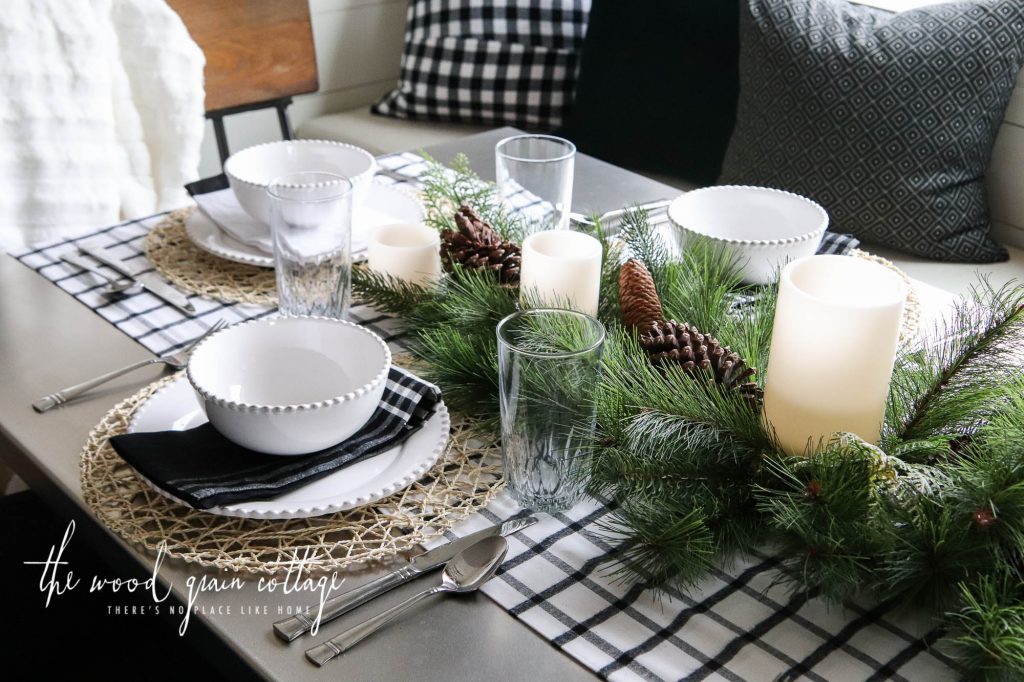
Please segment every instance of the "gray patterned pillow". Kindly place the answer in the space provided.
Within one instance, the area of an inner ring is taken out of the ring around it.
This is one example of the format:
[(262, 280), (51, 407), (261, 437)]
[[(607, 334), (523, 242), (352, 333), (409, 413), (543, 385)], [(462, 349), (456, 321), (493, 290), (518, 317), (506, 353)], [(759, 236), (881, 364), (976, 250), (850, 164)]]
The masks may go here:
[(951, 261), (992, 262), (1007, 259), (1006, 250), (989, 237), (990, 221), (983, 181), (995, 139), (1024, 57), (1024, 2), (1020, 0), (978, 0), (937, 5), (896, 14), (835, 0), (746, 0), (750, 10), (741, 12), (740, 96), (737, 123), (724, 162), (720, 183), (768, 185), (803, 194), (821, 203), (831, 213), (832, 229), (928, 258)]

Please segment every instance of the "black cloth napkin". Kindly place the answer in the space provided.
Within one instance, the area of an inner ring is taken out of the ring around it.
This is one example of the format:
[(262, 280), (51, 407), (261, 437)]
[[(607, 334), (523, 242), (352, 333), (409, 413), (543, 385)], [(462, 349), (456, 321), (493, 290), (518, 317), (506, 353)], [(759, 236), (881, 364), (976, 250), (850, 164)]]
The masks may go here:
[(197, 509), (206, 509), (245, 501), (270, 499), (316, 480), (346, 466), (387, 450), (403, 442), (422, 427), (434, 412), (441, 396), (438, 388), (399, 368), (391, 367), (381, 404), (365, 425), (346, 441), (321, 451), (299, 456), (279, 456), (257, 453), (229, 441), (208, 423), (189, 430), (124, 434), (113, 437), (110, 442), (116, 452), (150, 482)]

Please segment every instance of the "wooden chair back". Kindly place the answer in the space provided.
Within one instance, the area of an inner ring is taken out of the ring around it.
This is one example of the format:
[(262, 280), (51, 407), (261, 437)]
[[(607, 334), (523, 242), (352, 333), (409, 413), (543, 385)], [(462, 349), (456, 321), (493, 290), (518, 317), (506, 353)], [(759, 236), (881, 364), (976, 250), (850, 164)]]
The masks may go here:
[(220, 112), (263, 103), (271, 105), (277, 100), (316, 91), (319, 86), (308, 0), (168, 0), (168, 4), (179, 14), (193, 38), (205, 54), (206, 112)]

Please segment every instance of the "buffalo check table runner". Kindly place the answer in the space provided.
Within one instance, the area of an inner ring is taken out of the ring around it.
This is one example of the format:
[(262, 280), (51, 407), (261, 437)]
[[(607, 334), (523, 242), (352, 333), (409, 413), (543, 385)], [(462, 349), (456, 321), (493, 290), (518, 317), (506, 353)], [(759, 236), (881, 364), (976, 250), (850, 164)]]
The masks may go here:
[[(592, 499), (563, 514), (540, 515), (540, 522), (509, 538), (509, 556), (496, 577), (482, 588), (489, 597), (552, 644), (601, 677), (612, 680), (886, 680), (941, 680), (956, 677), (951, 659), (931, 646), (945, 633), (919, 614), (894, 611), (885, 605), (855, 604), (832, 608), (813, 594), (794, 592), (778, 580), (779, 561), (769, 549), (718, 568), (689, 589), (660, 596), (617, 579), (604, 560), (612, 548), (596, 529), (614, 510)], [(10, 254), (57, 285), (151, 351), (160, 354), (180, 349), (221, 318), (230, 323), (274, 314), (271, 308), (240, 304), (224, 304), (192, 295), (197, 313), (190, 318), (146, 291), (117, 301), (101, 296), (102, 281), (59, 259), (85, 241), (110, 248), (116, 256), (148, 269), (142, 246), (143, 237), (163, 218), (159, 215), (106, 228), (82, 237), (39, 245)], [(525, 513), (503, 493), (483, 511), (445, 534), (449, 537), (465, 535), (484, 526)], [(390, 180), (412, 185), (427, 166), (420, 156), (402, 152), (377, 159)], [(400, 322), (362, 306), (353, 306), (351, 317), (382, 335), (397, 350), (401, 349)], [(819, 252), (844, 253), (857, 244), (843, 235), (828, 235)], [(518, 205), (530, 205), (528, 195), (512, 199)]]

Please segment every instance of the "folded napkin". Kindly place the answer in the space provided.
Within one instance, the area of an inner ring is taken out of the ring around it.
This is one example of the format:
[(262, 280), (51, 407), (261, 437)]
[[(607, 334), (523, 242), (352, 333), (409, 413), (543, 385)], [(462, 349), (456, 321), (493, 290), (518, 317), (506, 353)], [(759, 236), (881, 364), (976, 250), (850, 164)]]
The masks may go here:
[(243, 243), (261, 250), (269, 254), (273, 254), (273, 246), (269, 226), (253, 218), (241, 207), (232, 190), (228, 188), (200, 194), (192, 195), (202, 212), (221, 228), (224, 232)]
[(380, 405), (365, 426), (344, 442), (317, 452), (300, 456), (276, 456), (253, 452), (226, 439), (208, 423), (190, 430), (126, 434), (113, 437), (110, 442), (117, 453), (153, 484), (197, 509), (206, 509), (245, 501), (270, 499), (323, 477), (337, 470), (400, 444), (421, 428), (434, 412), (441, 396), (438, 388), (399, 368), (392, 366)]

